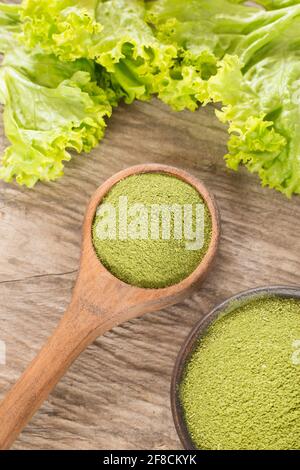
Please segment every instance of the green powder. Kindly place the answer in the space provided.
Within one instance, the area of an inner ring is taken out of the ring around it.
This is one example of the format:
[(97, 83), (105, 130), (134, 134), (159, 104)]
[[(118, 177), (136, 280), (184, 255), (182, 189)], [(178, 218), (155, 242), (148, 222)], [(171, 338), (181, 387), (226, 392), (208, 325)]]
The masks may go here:
[(207, 450), (300, 450), (300, 303), (296, 300), (273, 298), (261, 300), (256, 300), (222, 317), (210, 326), (207, 333), (200, 341), (187, 366), (180, 393), (186, 421), (191, 437), (197, 448)]
[[(115, 185), (105, 197), (98, 209), (93, 226), (93, 242), (97, 255), (104, 266), (114, 275), (125, 283), (144, 288), (164, 288), (178, 283), (190, 275), (197, 267), (204, 257), (210, 245), (212, 230), (212, 222), (210, 212), (196, 189), (178, 178), (160, 173), (146, 173), (128, 177)], [(185, 206), (189, 206), (193, 210), (189, 219), (191, 227), (195, 234), (204, 233), (204, 244), (199, 245), (199, 249), (191, 249), (190, 234), (186, 235), (184, 230), (185, 212)], [(168, 237), (168, 218), (163, 211), (157, 216), (156, 207), (175, 207), (176, 211), (170, 211), (169, 233)], [(121, 218), (120, 203), (125, 197), (127, 201), (127, 223), (125, 224), (123, 214)], [(105, 211), (101, 213), (101, 208), (110, 204), (116, 211), (116, 225), (114, 218)], [(182, 216), (182, 237), (175, 228), (178, 225), (179, 205)], [(197, 213), (197, 208), (201, 207), (203, 215), (200, 228)], [(153, 229), (159, 227), (159, 235), (153, 238)], [(110, 235), (105, 237), (102, 232), (105, 225)], [(99, 237), (99, 226), (103, 228)], [(140, 209), (136, 204), (143, 205)], [(133, 231), (136, 237), (131, 237)], [(114, 224), (116, 229), (114, 234)]]

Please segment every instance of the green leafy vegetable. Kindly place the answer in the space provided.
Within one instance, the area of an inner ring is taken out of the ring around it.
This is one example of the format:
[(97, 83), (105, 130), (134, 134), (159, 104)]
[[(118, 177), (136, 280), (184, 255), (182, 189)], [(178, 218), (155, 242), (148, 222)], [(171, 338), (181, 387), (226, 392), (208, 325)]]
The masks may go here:
[(22, 28), (21, 24), (20, 15), (20, 5), (0, 4), (0, 53), (5, 53), (10, 46), (10, 42), (14, 34), (20, 33)]
[(95, 17), (98, 0), (25, 0), (22, 4), (22, 13), (23, 27), (26, 44), (32, 49), (37, 45), (41, 45), (46, 53), (53, 53), (63, 60), (67, 61), (89, 56), (89, 50), (94, 44), (94, 38), (102, 29), (100, 24), (98, 24)]
[(17, 34), (21, 34), (19, 19), (19, 7), (0, 4), (2, 24), (1, 30), (5, 36), (1, 44), (6, 53), (0, 71), (0, 102), (5, 106), (4, 113), (5, 133), (12, 144), (5, 152), (0, 170), (0, 177), (8, 182), (15, 178), (18, 183), (32, 188), (37, 181), (52, 181), (63, 175), (64, 161), (70, 160), (71, 156), (68, 150), (72, 150), (89, 152), (103, 136), (105, 127), (105, 118), (111, 115), (112, 105), (116, 103), (116, 95), (106, 82), (105, 91), (97, 84), (104, 80), (105, 74), (95, 66), (93, 62), (86, 59), (79, 59), (72, 62), (62, 62), (55, 55), (46, 54), (37, 48), (28, 51), (17, 41)]
[(145, 12), (144, 2), (139, 0), (113, 0), (107, 1), (91, 0), (85, 1), (57, 0), (53, 1), (25, 0), (22, 16), (24, 23), (24, 39), (26, 44), (31, 47), (38, 45), (42, 47), (45, 52), (53, 53), (63, 60), (68, 61), (84, 57), (93, 60), (102, 66), (111, 74), (111, 78), (119, 97), (123, 97), (127, 103), (131, 103), (134, 99), (149, 99), (157, 88), (157, 82), (163, 73), (168, 70), (177, 51), (174, 46), (161, 44), (155, 37), (150, 27), (144, 20)]
[[(283, 8), (287, 2), (276, 2), (282, 8), (269, 11), (256, 7), (251, 7), (224, 0), (188, 0), (184, 2), (177, 0), (158, 0), (151, 3), (148, 17), (154, 26), (161, 41), (175, 43), (182, 50), (183, 68), (188, 60), (206, 81), (202, 84), (204, 104), (210, 101), (221, 104), (223, 110), (215, 112), (221, 121), (229, 124), (230, 139), (228, 144), (229, 152), (226, 158), (228, 166), (236, 170), (240, 164), (245, 164), (250, 171), (259, 174), (263, 184), (279, 190), (289, 196), (294, 193), (300, 193), (300, 146), (299, 129), (300, 93), (298, 93), (300, 81), (300, 33), (300, 5), (298, 1), (288, 2), (291, 7)], [(276, 3), (260, 1), (268, 7), (274, 7)]]
[(29, 55), (21, 48), (13, 48), (5, 57), (4, 64), (0, 70), (0, 101), (5, 105), (4, 116), (5, 133), (12, 144), (5, 152), (0, 170), (0, 177), (7, 181), (12, 181), (15, 177), (18, 183), (31, 187), (38, 181), (49, 181), (54, 180), (63, 175), (63, 162), (71, 159), (68, 149), (72, 149), (78, 152), (89, 151), (94, 147), (103, 136), (105, 125), (105, 117), (111, 115), (111, 102), (114, 96), (111, 91), (101, 89), (96, 83), (96, 74), (93, 64), (87, 61), (81, 60), (63, 66), (54, 56), (48, 56), (38, 53)]
[(0, 93), (5, 106), (4, 117), (5, 131), (12, 144), (5, 153), (0, 171), (0, 176), (6, 181), (11, 181), (15, 176), (18, 183), (32, 187), (38, 180), (45, 181), (54, 180), (63, 175), (63, 161), (71, 160), (67, 149), (73, 149), (78, 152), (91, 150), (103, 136), (105, 125), (104, 117), (110, 115), (111, 111), (105, 92), (92, 82), (88, 72), (76, 72), (71, 79), (63, 81), (57, 88), (48, 88), (34, 83), (15, 69), (10, 67), (6, 67), (1, 70), (1, 84)]
[(89, 151), (103, 135), (105, 119), (121, 98), (130, 103), (135, 99), (146, 100), (155, 95), (176, 110), (196, 110), (199, 106), (214, 102), (217, 106), (216, 114), (221, 121), (228, 125), (229, 136), (227, 165), (236, 171), (241, 163), (252, 172), (259, 174), (263, 184), (279, 190), (288, 196), (300, 192), (300, 90), (300, 0), (258, 0), (252, 7), (239, 0), (154, 0), (146, 2), (139, 0), (24, 0), (20, 6), (0, 4), (0, 50), (6, 54), (0, 71), (0, 97), (5, 106), (4, 119), (6, 132), (12, 144), (4, 156), (0, 176), (8, 180), (16, 178), (18, 182), (32, 186), (36, 181), (57, 179), (62, 173), (63, 161), (70, 159), (69, 149)]

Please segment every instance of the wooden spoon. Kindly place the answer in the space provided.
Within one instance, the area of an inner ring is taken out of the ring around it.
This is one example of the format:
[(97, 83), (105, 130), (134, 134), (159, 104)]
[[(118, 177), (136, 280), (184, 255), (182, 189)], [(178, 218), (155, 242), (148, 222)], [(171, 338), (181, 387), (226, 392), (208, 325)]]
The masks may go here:
[[(76, 358), (98, 337), (119, 324), (138, 317), (147, 312), (156, 311), (175, 303), (188, 294), (195, 285), (204, 280), (215, 257), (219, 241), (220, 227), (218, 211), (214, 200), (202, 183), (182, 170), (162, 165), (149, 164), (129, 168), (117, 174), (104, 183), (94, 194), (87, 209), (83, 230), (83, 238), (80, 268), (70, 305), (53, 334), (43, 348), (8, 394), (0, 406), (0, 449), (8, 449)], [(177, 285), (162, 289), (142, 289), (124, 283), (107, 271), (96, 256), (92, 240), (92, 225), (98, 205), (112, 186), (126, 177), (147, 172), (167, 173), (186, 181), (197, 189), (207, 204), (212, 217), (212, 239), (209, 249), (198, 268), (187, 278)]]

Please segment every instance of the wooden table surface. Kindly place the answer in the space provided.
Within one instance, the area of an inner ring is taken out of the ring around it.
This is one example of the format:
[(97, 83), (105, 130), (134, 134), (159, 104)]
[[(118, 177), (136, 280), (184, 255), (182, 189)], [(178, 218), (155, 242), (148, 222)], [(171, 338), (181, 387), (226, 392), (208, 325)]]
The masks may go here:
[[(223, 232), (218, 260), (212, 273), (199, 291), (179, 305), (125, 324), (100, 338), (78, 359), (14, 445), (14, 449), (177, 449), (180, 445), (172, 421), (169, 398), (170, 378), (176, 356), (184, 339), (193, 325), (217, 303), (242, 290), (256, 286), (274, 284), (300, 285), (299, 254), (300, 207), (298, 197), (289, 200), (271, 190), (261, 188), (257, 178), (243, 170), (237, 174), (227, 170), (222, 157), (226, 151), (226, 129), (216, 120), (212, 106), (194, 113), (175, 113), (154, 99), (149, 103), (136, 103), (130, 106), (123, 105), (115, 111), (102, 144), (88, 156), (76, 156), (66, 167), (65, 177), (55, 184), (38, 184), (34, 190), (0, 183), (0, 340), (6, 343), (7, 352), (6, 365), (0, 365), (0, 399), (4, 396), (51, 333), (68, 304), (78, 268), (81, 238), (81, 226), (87, 202), (94, 191), (107, 177), (120, 170), (139, 163), (158, 162), (182, 167), (204, 181), (215, 195), (221, 211)], [(4, 149), (7, 143), (1, 127), (0, 134), (0, 150)]]

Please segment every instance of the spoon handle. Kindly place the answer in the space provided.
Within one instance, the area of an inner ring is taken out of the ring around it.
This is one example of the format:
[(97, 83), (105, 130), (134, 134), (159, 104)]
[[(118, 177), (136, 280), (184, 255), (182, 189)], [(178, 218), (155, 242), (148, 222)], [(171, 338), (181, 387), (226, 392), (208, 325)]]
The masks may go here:
[(82, 351), (91, 343), (95, 340), (98, 335), (104, 333), (106, 329), (105, 321), (103, 325), (103, 332), (99, 326), (99, 318), (88, 313), (80, 311), (75, 304), (71, 304), (53, 334), (37, 356), (10, 391), (0, 405), (0, 450), (9, 449), (17, 437), (37, 410), (45, 400), (69, 367)]

